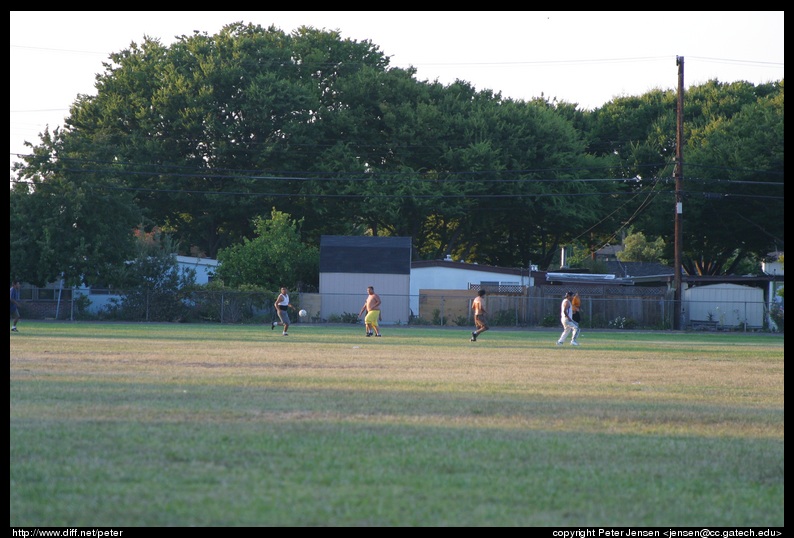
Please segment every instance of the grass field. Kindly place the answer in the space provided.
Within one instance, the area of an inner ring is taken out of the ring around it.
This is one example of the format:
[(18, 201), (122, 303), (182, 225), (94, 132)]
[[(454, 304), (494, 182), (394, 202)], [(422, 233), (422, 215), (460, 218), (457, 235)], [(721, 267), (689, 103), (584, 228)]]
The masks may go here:
[(293, 325), (288, 338), (267, 326), (20, 322), (20, 333), (10, 335), (10, 526), (225, 526), (535, 526), (784, 527), (784, 341), (782, 335), (723, 333), (582, 332), (580, 348), (554, 346), (560, 330), (490, 330), (472, 344), (468, 330), (415, 327), (383, 327), (384, 338), (365, 338), (363, 326)]

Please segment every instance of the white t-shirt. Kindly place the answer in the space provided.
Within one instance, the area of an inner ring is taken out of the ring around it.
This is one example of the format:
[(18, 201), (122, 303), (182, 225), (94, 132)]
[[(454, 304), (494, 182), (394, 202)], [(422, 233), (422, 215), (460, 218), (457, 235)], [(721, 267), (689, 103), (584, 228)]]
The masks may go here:
[(560, 315), (562, 320), (571, 319), (572, 317), (572, 306), (571, 301), (566, 298), (561, 304), (561, 311)]

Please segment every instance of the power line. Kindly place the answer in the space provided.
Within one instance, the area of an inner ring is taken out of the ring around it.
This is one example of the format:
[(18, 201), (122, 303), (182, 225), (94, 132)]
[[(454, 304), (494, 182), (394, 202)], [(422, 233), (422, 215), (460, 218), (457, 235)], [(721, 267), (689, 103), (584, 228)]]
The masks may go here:
[[(579, 183), (622, 182), (640, 185), (647, 182), (672, 181), (672, 178), (652, 177), (572, 178), (563, 176), (585, 170), (590, 171), (599, 169), (610, 170), (615, 166), (513, 169), (507, 170), (500, 169), (468, 171), (438, 169), (427, 172), (416, 172), (412, 174), (399, 170), (381, 170), (377, 169), (367, 172), (284, 171), (272, 171), (265, 173), (259, 170), (246, 169), (214, 168), (201, 171), (186, 165), (108, 161), (104, 162), (87, 159), (60, 159), (60, 162), (76, 165), (90, 164), (97, 165), (107, 165), (107, 168), (62, 168), (63, 172), (82, 173), (111, 174), (118, 176), (165, 176), (179, 178), (311, 182), (359, 182), (391, 180), (460, 183), (472, 182), (493, 184), (504, 183), (548, 183), (575, 182)], [(707, 184), (743, 184), (757, 186), (785, 186), (783, 181), (738, 180), (718, 178), (704, 178), (693, 176), (687, 180)], [(692, 167), (746, 174), (782, 175), (783, 171), (775, 171), (688, 164)], [(654, 170), (668, 166), (670, 163), (650, 163), (631, 167), (636, 170), (646, 168)], [(531, 177), (511, 178), (502, 176), (550, 174), (559, 174), (563, 177)], [(118, 169), (119, 167), (145, 168), (141, 170)]]
[[(163, 194), (177, 193), (182, 194), (195, 194), (211, 196), (227, 196), (289, 198), (324, 199), (426, 199), (438, 200), (443, 199), (492, 199), (543, 198), (551, 197), (560, 198), (572, 198), (598, 196), (605, 196), (610, 197), (631, 195), (636, 196), (635, 192), (617, 192), (549, 193), (508, 193), (492, 194), (476, 193), (446, 194), (421, 194), (353, 193), (334, 194), (330, 193), (280, 192), (220, 191), (210, 191), (204, 190), (124, 187), (105, 185), (96, 186), (106, 190)], [(784, 200), (784, 196), (731, 194), (721, 194), (717, 196), (706, 196), (714, 193), (686, 191), (686, 195), (702, 194), (706, 198), (742, 198), (772, 200)], [(674, 194), (662, 191), (650, 191), (659, 194)]]
[[(591, 65), (611, 63), (637, 63), (657, 61), (669, 61), (670, 55), (662, 56), (630, 57), (608, 58), (584, 58), (565, 60), (529, 60), (507, 61), (461, 62), (440, 62), (400, 63), (394, 65), (406, 65), (414, 67), (452, 67), (475, 66), (520, 66), (533, 65), (537, 66), (546, 65)], [(101, 51), (83, 50), (10, 44), (10, 48), (37, 51), (76, 54), (82, 54), (107, 56), (121, 51)], [(708, 62), (744, 65), (775, 66), (784, 67), (784, 62), (770, 62), (764, 61), (709, 57), (691, 56), (688, 58)], [(337, 61), (318, 64), (320, 66), (337, 66)], [(277, 62), (281, 66), (281, 59)], [(347, 66), (353, 62), (346, 62)], [(142, 38), (139, 44), (144, 43)]]

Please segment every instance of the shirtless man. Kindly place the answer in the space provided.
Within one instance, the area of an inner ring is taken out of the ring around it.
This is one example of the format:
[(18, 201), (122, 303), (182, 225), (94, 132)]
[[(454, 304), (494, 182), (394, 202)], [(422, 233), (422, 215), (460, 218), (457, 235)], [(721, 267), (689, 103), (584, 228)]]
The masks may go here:
[(471, 334), (470, 342), (476, 342), (479, 335), (484, 332), (490, 329), (487, 323), (486, 314), (483, 298), (486, 294), (486, 290), (480, 289), (478, 294), (472, 302), (472, 309), (474, 314), (475, 330)]
[(360, 318), (366, 311), (365, 322), (365, 334), (368, 338), (374, 334), (377, 338), (381, 336), (378, 323), (380, 316), (381, 299), (374, 291), (374, 286), (368, 286), (367, 289), (368, 296), (359, 314)]

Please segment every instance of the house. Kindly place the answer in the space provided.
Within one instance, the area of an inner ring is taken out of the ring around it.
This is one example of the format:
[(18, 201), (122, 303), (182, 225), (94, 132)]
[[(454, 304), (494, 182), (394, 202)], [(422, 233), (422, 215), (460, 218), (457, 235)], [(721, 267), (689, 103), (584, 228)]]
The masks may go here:
[(769, 299), (768, 303), (770, 315), (768, 320), (770, 327), (777, 329), (782, 329), (775, 320), (772, 314), (776, 309), (778, 313), (782, 313), (784, 305), (784, 298), (779, 294), (784, 286), (784, 266), (783, 262), (784, 252), (780, 251), (769, 252), (766, 260), (762, 262), (762, 270), (765, 274), (774, 277), (769, 283), (768, 295)]
[(214, 259), (186, 256), (176, 256), (179, 269), (191, 269), (195, 271), (195, 284), (204, 285), (212, 281), (219, 262)]
[(471, 299), (477, 294), (470, 291), (484, 288), (493, 293), (507, 291), (518, 292), (532, 285), (530, 269), (505, 268), (453, 260), (448, 256), (443, 260), (433, 260), (415, 261), (411, 263), (410, 288), (410, 306), (412, 314), (428, 320), (432, 314), (432, 310), (436, 308), (436, 302), (431, 302), (426, 309), (421, 303), (425, 301), (432, 290), (443, 295), (444, 290), (461, 292), (458, 295)]
[[(195, 271), (195, 283), (199, 285), (205, 285), (211, 281), (217, 268), (219, 262), (213, 259), (176, 255), (177, 266), (179, 270), (188, 269)], [(88, 288), (83, 286), (74, 290), (76, 295), (87, 295), (91, 302), (88, 311), (95, 314), (99, 312), (114, 301), (121, 297), (109, 289), (92, 287)]]
[(762, 271), (768, 275), (784, 275), (784, 265), (782, 261), (784, 254), (782, 251), (775, 251), (767, 254), (766, 259), (762, 263)]
[(624, 250), (623, 245), (609, 245), (609, 244), (597, 250), (594, 257), (596, 261), (609, 262), (613, 262), (618, 260), (617, 255), (620, 252)]
[[(62, 279), (48, 284), (43, 288), (37, 288), (31, 285), (23, 284), (22, 290), (22, 299), (28, 301), (26, 307), (29, 317), (43, 319), (51, 318), (56, 319), (73, 319), (74, 299), (87, 296), (90, 302), (87, 308), (88, 313), (96, 314), (113, 301), (120, 299), (120, 295), (116, 294), (114, 290), (104, 287), (92, 287), (82, 286), (74, 288), (65, 288)], [(195, 270), (195, 284), (206, 284), (211, 281), (219, 262), (217, 260), (187, 256), (176, 256), (178, 268)]]

